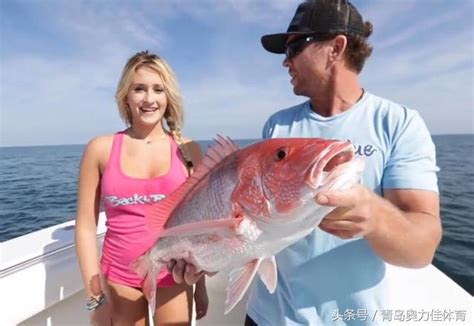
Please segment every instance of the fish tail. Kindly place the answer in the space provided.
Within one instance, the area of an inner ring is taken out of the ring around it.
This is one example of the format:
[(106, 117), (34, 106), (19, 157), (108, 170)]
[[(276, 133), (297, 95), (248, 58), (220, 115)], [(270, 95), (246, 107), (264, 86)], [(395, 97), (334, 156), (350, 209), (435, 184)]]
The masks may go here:
[(161, 263), (159, 267), (152, 260), (149, 253), (146, 253), (138, 258), (133, 264), (133, 268), (138, 274), (142, 278), (142, 282), (141, 284), (142, 290), (146, 297), (149, 304), (152, 315), (154, 315), (156, 307), (156, 298), (157, 280), (157, 276), (158, 272), (161, 268)]

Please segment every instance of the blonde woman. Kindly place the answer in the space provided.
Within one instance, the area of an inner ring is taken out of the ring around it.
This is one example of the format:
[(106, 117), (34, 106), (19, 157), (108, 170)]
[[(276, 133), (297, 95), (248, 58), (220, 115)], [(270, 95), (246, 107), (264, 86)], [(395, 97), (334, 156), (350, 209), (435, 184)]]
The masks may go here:
[[(91, 140), (85, 150), (80, 169), (76, 226), (76, 248), (85, 289), (88, 296), (87, 309), (91, 311), (92, 323), (98, 325), (148, 325), (148, 303), (141, 288), (141, 279), (130, 267), (131, 263), (152, 245), (157, 235), (150, 232), (144, 222), (145, 207), (164, 198), (186, 180), (193, 165), (199, 161), (202, 155), (198, 144), (182, 137), (181, 130), (183, 111), (181, 98), (173, 71), (163, 59), (146, 51), (135, 54), (125, 65), (117, 88), (116, 99), (120, 115), (128, 126), (125, 130), (112, 135), (100, 136)], [(162, 270), (157, 279), (156, 313), (153, 317), (155, 325), (190, 325), (193, 297), (192, 287), (184, 284), (176, 284), (168, 271)], [(97, 250), (96, 231), (99, 209), (99, 204), (102, 199), (107, 219), (107, 228), (100, 262)], [(206, 314), (208, 302), (204, 281), (196, 285), (195, 299), (198, 320)]]

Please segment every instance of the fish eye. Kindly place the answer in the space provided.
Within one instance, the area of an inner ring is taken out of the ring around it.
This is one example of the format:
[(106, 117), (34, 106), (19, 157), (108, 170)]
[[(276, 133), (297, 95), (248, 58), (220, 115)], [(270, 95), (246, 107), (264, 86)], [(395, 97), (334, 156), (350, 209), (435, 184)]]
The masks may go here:
[(288, 153), (288, 148), (284, 147), (280, 148), (276, 151), (275, 160), (276, 161), (280, 161), (287, 157)]

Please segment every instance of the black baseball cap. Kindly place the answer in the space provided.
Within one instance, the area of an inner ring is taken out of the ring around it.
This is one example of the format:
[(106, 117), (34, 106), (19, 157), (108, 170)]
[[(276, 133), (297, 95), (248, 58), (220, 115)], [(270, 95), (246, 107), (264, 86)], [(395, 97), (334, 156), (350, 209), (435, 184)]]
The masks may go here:
[(261, 38), (262, 45), (267, 51), (280, 54), (285, 53), (287, 40), (290, 35), (306, 35), (311, 34), (325, 36), (332, 34), (336, 34), (359, 35), (364, 36), (365, 32), (365, 25), (362, 17), (355, 7), (348, 0), (314, 0), (301, 3), (298, 7), (286, 33), (282, 33), (266, 35)]

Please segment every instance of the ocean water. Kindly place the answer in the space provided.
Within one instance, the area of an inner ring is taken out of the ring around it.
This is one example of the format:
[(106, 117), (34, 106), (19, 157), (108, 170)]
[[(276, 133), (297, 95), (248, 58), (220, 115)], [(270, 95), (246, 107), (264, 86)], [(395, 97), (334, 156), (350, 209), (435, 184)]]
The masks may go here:
[[(0, 242), (5, 241), (47, 227), (73, 219), (75, 215), (77, 183), (78, 171), (84, 145), (65, 145), (63, 146), (5, 147), (0, 149)], [(474, 152), (474, 135), (433, 136), (437, 149), (438, 165), (441, 169), (439, 176), (441, 200), (441, 212), (443, 227), (443, 239), (435, 255), (434, 264), (474, 296)], [(246, 146), (256, 140), (238, 140), (239, 146)], [(211, 142), (202, 140), (201, 144), (204, 150)]]

